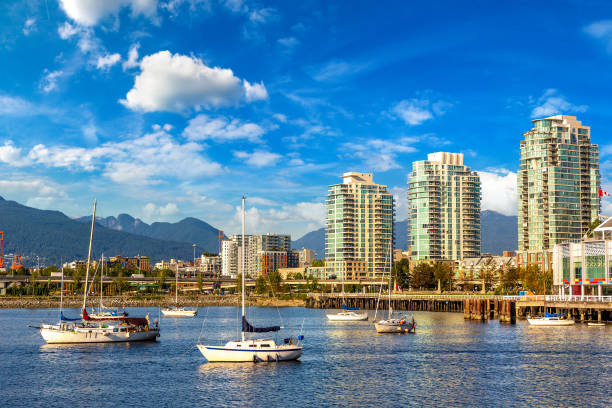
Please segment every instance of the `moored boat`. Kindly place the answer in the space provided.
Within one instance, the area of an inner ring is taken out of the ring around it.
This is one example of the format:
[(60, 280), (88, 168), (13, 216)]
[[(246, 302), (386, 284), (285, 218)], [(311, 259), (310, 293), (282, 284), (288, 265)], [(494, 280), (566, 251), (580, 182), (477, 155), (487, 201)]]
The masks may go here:
[[(242, 249), (242, 262), (241, 309), (241, 340), (230, 341), (223, 345), (212, 345), (196, 344), (197, 348), (209, 363), (220, 362), (275, 362), (296, 360), (301, 356), (303, 347), (301, 343), (303, 336), (285, 338), (281, 344), (277, 344), (275, 340), (271, 339), (246, 339), (246, 333), (257, 333), (276, 332), (281, 330), (282, 326), (256, 327), (250, 324), (246, 319), (245, 296), (245, 247), (243, 244)], [(245, 242), (245, 198), (243, 195), (242, 200), (242, 242)]]
[(338, 313), (326, 314), (328, 320), (333, 321), (364, 321), (369, 319), (367, 313), (357, 313), (356, 310), (360, 310), (355, 308), (348, 308), (348, 310), (344, 310)]
[(177, 264), (175, 274), (175, 280), (176, 278), (175, 287), (175, 306), (162, 309), (161, 312), (164, 316), (175, 317), (194, 317), (197, 313), (197, 309), (190, 309), (183, 307), (178, 307), (178, 262)]
[(539, 317), (530, 317), (527, 319), (530, 325), (537, 326), (567, 326), (574, 325), (575, 321), (572, 319), (568, 319), (567, 315), (559, 314), (555, 314), (545, 313), (545, 316)]

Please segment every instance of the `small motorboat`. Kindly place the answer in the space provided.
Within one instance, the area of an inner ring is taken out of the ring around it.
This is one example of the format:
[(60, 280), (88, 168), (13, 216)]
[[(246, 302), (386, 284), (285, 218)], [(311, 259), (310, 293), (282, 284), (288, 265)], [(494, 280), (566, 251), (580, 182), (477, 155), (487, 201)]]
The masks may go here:
[(597, 327), (603, 327), (607, 325), (605, 323), (597, 322), (590, 322), (586, 324), (588, 325), (586, 326)]
[(575, 321), (572, 319), (568, 319), (567, 315), (561, 314), (552, 314), (546, 312), (544, 317), (530, 317), (527, 319), (530, 325), (537, 326), (567, 326), (574, 325)]

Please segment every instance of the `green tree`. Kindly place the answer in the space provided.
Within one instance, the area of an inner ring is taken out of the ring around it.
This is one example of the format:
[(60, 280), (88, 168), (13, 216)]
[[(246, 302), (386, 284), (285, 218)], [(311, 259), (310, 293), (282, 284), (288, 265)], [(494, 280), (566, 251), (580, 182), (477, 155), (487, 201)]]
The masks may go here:
[(325, 265), (325, 260), (321, 260), (313, 259), (312, 261), (312, 265), (310, 266), (317, 267), (324, 267)]
[(311, 275), (309, 278), (308, 288), (310, 292), (315, 292), (319, 290), (319, 286), (318, 279), (315, 277)]
[(590, 238), (593, 236), (593, 233), (595, 229), (596, 228), (601, 224), (601, 220), (600, 220), (597, 218), (596, 218), (589, 223), (587, 227), (586, 236)]
[(203, 275), (200, 271), (198, 274), (198, 288), (199, 292), (202, 292), (204, 285), (203, 279)]
[(500, 283), (504, 292), (507, 293), (515, 293), (519, 286), (520, 277), (518, 268), (514, 267), (508, 267), (500, 271)]
[(268, 276), (268, 280), (270, 287), (270, 289), (274, 292), (272, 293), (279, 294), (281, 285), (282, 281), (282, 277), (278, 271), (273, 271), (275, 272), (271, 272)]
[(293, 279), (297, 280), (301, 280), (304, 279), (303, 275), (301, 273), (297, 272), (293, 275)]
[(411, 286), (422, 289), (430, 289), (435, 287), (433, 267), (427, 263), (423, 262), (418, 265), (412, 269), (411, 280)]
[(236, 288), (236, 293), (240, 294), (242, 289), (242, 274), (238, 274), (235, 280)]
[(121, 277), (117, 277), (113, 282), (115, 285), (117, 291), (122, 294), (127, 291), (128, 291), (130, 286), (128, 282), (123, 278)]
[(401, 288), (408, 288), (410, 285), (410, 263), (408, 259), (403, 258), (394, 264), (392, 272), (393, 278)]
[(263, 276), (259, 276), (256, 281), (255, 288), (255, 293), (260, 294), (264, 294), (266, 291), (268, 286), (267, 283), (266, 278)]
[(489, 292), (493, 287), (497, 281), (497, 274), (496, 269), (494, 265), (488, 265), (483, 268), (480, 273), (480, 278), (483, 282), (484, 290)]
[(440, 262), (436, 262), (433, 266), (434, 284), (437, 284), (438, 280), (440, 283), (441, 289), (447, 288), (452, 285), (452, 277), (453, 272), (452, 268), (448, 264)]
[(524, 268), (520, 268), (520, 277), (524, 288), (528, 290), (532, 291), (537, 294), (544, 294), (546, 291), (546, 279), (542, 277), (544, 276), (539, 266), (531, 264)]

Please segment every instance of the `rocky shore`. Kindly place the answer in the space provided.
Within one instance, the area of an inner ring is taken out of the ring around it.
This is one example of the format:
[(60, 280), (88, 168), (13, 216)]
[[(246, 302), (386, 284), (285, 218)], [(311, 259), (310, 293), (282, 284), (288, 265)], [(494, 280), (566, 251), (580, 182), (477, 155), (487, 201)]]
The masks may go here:
[[(174, 305), (175, 300), (174, 296), (115, 296), (113, 297), (105, 297), (103, 302), (106, 307), (162, 307)], [(59, 305), (59, 297), (51, 296), (40, 297), (32, 296), (22, 296), (20, 297), (0, 297), (0, 308), (57, 308)], [(198, 296), (179, 296), (179, 304), (182, 306), (235, 306), (239, 304), (239, 297), (234, 295), (217, 296), (213, 295), (202, 295)], [(249, 297), (246, 304), (250, 306), (271, 307), (305, 307), (305, 301), (301, 299), (285, 299), (262, 297)], [(81, 307), (82, 301), (82, 297), (65, 297), (63, 301), (65, 308), (76, 308)], [(97, 305), (97, 299), (93, 299), (88, 302), (88, 305)]]

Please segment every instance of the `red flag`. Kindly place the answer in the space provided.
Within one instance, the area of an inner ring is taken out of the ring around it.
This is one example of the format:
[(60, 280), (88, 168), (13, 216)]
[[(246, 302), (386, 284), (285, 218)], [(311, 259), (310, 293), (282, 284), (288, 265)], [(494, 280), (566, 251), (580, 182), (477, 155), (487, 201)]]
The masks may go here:
[(599, 189), (598, 192), (598, 196), (601, 197), (610, 197), (610, 194), (606, 192), (601, 189)]

